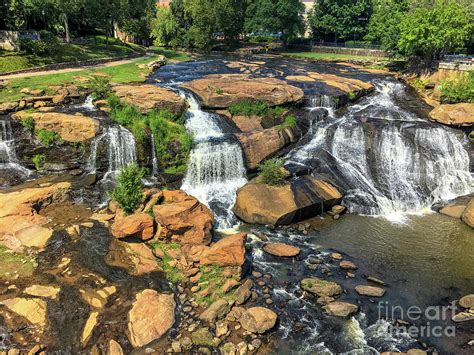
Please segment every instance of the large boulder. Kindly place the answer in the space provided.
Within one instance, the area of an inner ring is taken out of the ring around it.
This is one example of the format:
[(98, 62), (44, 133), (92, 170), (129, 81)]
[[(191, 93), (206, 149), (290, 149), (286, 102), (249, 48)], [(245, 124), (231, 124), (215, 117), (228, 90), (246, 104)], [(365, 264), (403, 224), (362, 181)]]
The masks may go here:
[(462, 219), (466, 224), (472, 228), (474, 228), (474, 198), (472, 198), (466, 207), (462, 215)]
[(437, 122), (448, 125), (459, 126), (472, 126), (474, 123), (474, 104), (468, 103), (459, 103), (457, 104), (444, 104), (440, 105), (432, 110), (430, 114), (431, 119)]
[(323, 308), (327, 314), (334, 316), (347, 318), (348, 317), (358, 312), (359, 307), (356, 305), (350, 303), (337, 301), (336, 302), (332, 302), (324, 306)]
[(267, 253), (275, 256), (284, 257), (292, 257), (296, 256), (300, 253), (300, 249), (297, 247), (290, 245), (282, 243), (268, 243), (264, 245), (263, 250)]
[(161, 239), (170, 240), (178, 243), (182, 245), (190, 244), (197, 245), (206, 245), (210, 244), (212, 237), (212, 229), (214, 218), (212, 213), (209, 208), (202, 204), (195, 198), (180, 190), (171, 191), (163, 190), (163, 203), (153, 206), (153, 211), (158, 228), (156, 236)]
[(273, 78), (252, 78), (244, 74), (217, 74), (208, 76), (187, 83), (182, 86), (194, 92), (200, 99), (204, 107), (209, 108), (218, 109), (227, 108), (233, 104), (247, 100), (253, 100), (262, 101), (272, 106), (302, 102), (304, 95), (302, 90), (296, 87), (292, 86), (281, 80)]
[(0, 305), (4, 306), (14, 313), (25, 318), (32, 324), (37, 327), (43, 332), (46, 324), (47, 306), (47, 302), (38, 298), (12, 298), (0, 302)]
[(115, 220), (111, 227), (111, 231), (113, 236), (117, 238), (135, 237), (144, 240), (148, 240), (152, 238), (154, 234), (154, 220), (149, 214), (141, 212), (142, 213), (137, 213), (127, 216), (123, 216), (120, 212), (116, 214)]
[(122, 103), (137, 107), (140, 112), (147, 113), (153, 110), (157, 110), (166, 109), (178, 116), (182, 115), (187, 110), (187, 104), (185, 100), (172, 90), (167, 89), (153, 85), (121, 85), (113, 87), (113, 90), (120, 99)]
[(99, 123), (96, 119), (86, 116), (55, 112), (31, 112), (21, 111), (13, 115), (14, 119), (22, 120), (26, 118), (32, 118), (35, 122), (35, 128), (56, 132), (64, 141), (71, 142), (80, 142), (94, 138), (97, 134), (100, 127)]
[(302, 280), (300, 284), (302, 289), (315, 295), (321, 297), (331, 297), (340, 295), (342, 293), (342, 289), (340, 285), (334, 282), (329, 281), (314, 277), (308, 278)]
[(286, 146), (296, 141), (298, 137), (292, 128), (284, 128), (282, 129), (275, 127), (267, 129), (251, 132), (237, 133), (235, 135), (242, 148), (242, 150), (246, 163), (247, 168), (254, 171), (262, 161), (272, 156)]
[(175, 312), (176, 304), (172, 294), (159, 294), (156, 290), (146, 289), (138, 294), (128, 315), (128, 326), (130, 343), (135, 347), (140, 347), (160, 338), (172, 327), (175, 321)]
[(303, 176), (279, 186), (272, 186), (260, 183), (256, 179), (250, 182), (238, 190), (236, 202), (233, 209), (235, 214), (245, 222), (255, 224), (271, 224), (275, 225), (288, 224), (315, 216), (329, 209), (334, 205), (339, 203), (342, 197), (341, 193), (333, 186), (325, 181), (319, 180), (311, 176)]
[(267, 308), (263, 307), (253, 307), (246, 310), (242, 315), (239, 320), (242, 327), (246, 330), (252, 333), (257, 333), (261, 334), (266, 332), (274, 327), (277, 319), (277, 314), (273, 311)]
[(200, 263), (202, 265), (233, 266), (242, 266), (245, 261), (245, 243), (247, 235), (244, 233), (239, 233), (222, 239), (215, 243), (201, 254)]
[(5, 246), (13, 250), (21, 252), (28, 248), (32, 248), (43, 249), (46, 245), (53, 232), (51, 228), (43, 226), (49, 221), (46, 217), (39, 214), (40, 210), (45, 207), (56, 202), (64, 201), (71, 184), (67, 182), (62, 182), (41, 187), (36, 187), (26, 188), (10, 192), (0, 193), (0, 244)]

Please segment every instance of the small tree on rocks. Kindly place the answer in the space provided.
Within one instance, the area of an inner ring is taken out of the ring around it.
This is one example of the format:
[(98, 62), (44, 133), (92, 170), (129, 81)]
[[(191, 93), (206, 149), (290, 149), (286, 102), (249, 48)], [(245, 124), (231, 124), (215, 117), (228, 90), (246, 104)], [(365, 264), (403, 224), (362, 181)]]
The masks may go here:
[(131, 164), (123, 167), (117, 178), (117, 184), (113, 191), (110, 193), (110, 197), (119, 204), (120, 207), (127, 215), (132, 213), (137, 209), (143, 198), (143, 186), (141, 180), (144, 176), (146, 172), (145, 168), (140, 167), (136, 164)]

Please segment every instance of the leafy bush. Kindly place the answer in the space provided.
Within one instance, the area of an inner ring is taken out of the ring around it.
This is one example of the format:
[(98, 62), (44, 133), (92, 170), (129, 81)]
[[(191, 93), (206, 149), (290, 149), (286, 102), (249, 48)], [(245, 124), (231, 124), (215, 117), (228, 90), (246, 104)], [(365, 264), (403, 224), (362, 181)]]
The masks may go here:
[(270, 43), (274, 41), (276, 39), (272, 36), (264, 35), (253, 35), (255, 36), (250, 36), (248, 39), (249, 42), (256, 43)]
[(154, 137), (155, 143), (156, 153), (164, 170), (168, 172), (181, 172), (187, 163), (190, 152), (193, 146), (193, 140), (191, 136), (183, 126), (175, 122), (169, 121), (169, 111), (164, 110), (157, 112), (151, 112), (148, 116), (149, 124)]
[(53, 143), (60, 140), (61, 139), (58, 133), (51, 131), (50, 131), (42, 129), (35, 131), (36, 136), (44, 146), (48, 147), (49, 146)]
[(20, 48), (28, 54), (32, 54), (38, 56), (51, 55), (58, 51), (61, 44), (58, 38), (53, 34), (49, 32), (45, 31), (40, 31), (40, 40), (34, 40), (26, 38), (20, 39)]
[(108, 105), (110, 106), (110, 107), (112, 111), (113, 111), (122, 107), (122, 105), (120, 99), (117, 95), (113, 94), (107, 98)]
[(31, 133), (34, 133), (35, 129), (35, 123), (34, 119), (30, 117), (27, 117), (21, 121), (22, 126)]
[(229, 108), (229, 112), (233, 115), (241, 115), (250, 116), (254, 115), (259, 116), (269, 116), (276, 117), (280, 116), (285, 112), (285, 108), (280, 106), (273, 107), (269, 107), (267, 103), (259, 101), (247, 100), (232, 104)]
[(297, 121), (296, 117), (292, 115), (290, 115), (286, 117), (282, 125), (275, 126), (280, 129), (288, 128), (292, 128), (296, 127)]
[(37, 155), (33, 156), (32, 161), (34, 163), (36, 170), (40, 170), (44, 165), (45, 161), (45, 155), (41, 154), (35, 154)]
[(259, 176), (262, 183), (270, 185), (275, 186), (283, 184), (285, 179), (287, 175), (283, 169), (283, 161), (280, 159), (274, 158), (259, 164)]
[(145, 169), (135, 164), (131, 164), (122, 168), (117, 178), (117, 184), (110, 194), (110, 197), (119, 204), (120, 208), (127, 214), (131, 214), (137, 209), (143, 198), (143, 186), (141, 180), (145, 175), (146, 171)]
[(92, 96), (94, 100), (98, 100), (107, 99), (111, 93), (112, 90), (109, 78), (103, 76), (99, 76), (95, 75), (90, 77), (89, 86), (92, 92)]
[(441, 98), (442, 102), (447, 103), (459, 103), (463, 102), (474, 103), (474, 71), (472, 71), (456, 79), (448, 80), (442, 82), (441, 89)]
[(264, 102), (247, 100), (232, 104), (229, 108), (229, 112), (233, 115), (243, 115), (250, 116), (255, 115), (260, 116), (264, 116), (267, 112), (269, 108), (268, 104)]

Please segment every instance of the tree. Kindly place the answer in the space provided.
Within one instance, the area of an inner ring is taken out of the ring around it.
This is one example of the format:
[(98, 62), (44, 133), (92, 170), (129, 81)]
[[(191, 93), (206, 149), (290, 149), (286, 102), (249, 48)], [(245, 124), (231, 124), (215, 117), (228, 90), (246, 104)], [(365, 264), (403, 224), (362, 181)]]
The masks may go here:
[(412, 8), (402, 19), (399, 25), (400, 31), (400, 37), (397, 44), (399, 53), (409, 56), (419, 56), (424, 57), (427, 64), (454, 50), (462, 48), (470, 39), (472, 35), (473, 27), (470, 14), (466, 10), (460, 3), (454, 0), (435, 0), (433, 4)]
[(2, 3), (0, 4), (1, 16), (0, 23), (1, 27), (9, 30), (17, 30), (21, 29), (25, 26), (26, 22), (26, 5), (24, 0), (2, 0)]
[(65, 40), (68, 43), (70, 43), (70, 39), (69, 18), (77, 18), (79, 14), (81, 9), (83, 9), (84, 5), (84, 0), (54, 0), (54, 4), (57, 9), (59, 13), (59, 17), (64, 26)]
[(124, 12), (124, 2), (121, 0), (84, 0), (85, 2), (86, 15), (90, 21), (90, 25), (95, 26), (101, 29), (105, 32), (106, 38), (106, 43), (108, 46), (108, 38), (113, 36), (114, 30), (114, 24), (118, 23), (122, 19)]
[(246, 6), (246, 1), (234, 0), (172, 0), (169, 7), (160, 7), (157, 12), (152, 28), (152, 35), (155, 39), (155, 44), (196, 48), (207, 50), (211, 49), (214, 43), (217, 39), (232, 40), (237, 38), (243, 32), (244, 17)]
[(252, 0), (248, 6), (246, 13), (245, 30), (249, 32), (281, 34), (285, 45), (289, 39), (303, 33), (304, 27), (303, 15), (305, 8), (302, 2), (298, 0)]
[(365, 35), (367, 23), (372, 11), (372, 5), (370, 0), (317, 0), (309, 17), (309, 21), (314, 37), (324, 39), (333, 38), (335, 42), (339, 39), (347, 40), (353, 37), (361, 37)]
[(119, 24), (121, 30), (130, 35), (144, 39), (149, 39), (151, 34), (152, 22), (156, 14), (156, 0), (125, 0), (123, 3), (123, 14), (121, 17)]
[(400, 34), (399, 25), (409, 8), (409, 0), (373, 0), (373, 12), (368, 25), (367, 34), (364, 39), (373, 43), (380, 43), (384, 49), (393, 51), (397, 49)]

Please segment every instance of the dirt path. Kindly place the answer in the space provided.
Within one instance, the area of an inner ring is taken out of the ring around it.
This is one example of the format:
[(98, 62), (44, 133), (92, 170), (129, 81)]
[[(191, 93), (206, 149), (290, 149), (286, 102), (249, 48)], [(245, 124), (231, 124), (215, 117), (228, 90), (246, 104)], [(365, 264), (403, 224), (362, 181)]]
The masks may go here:
[(143, 57), (138, 57), (127, 59), (117, 60), (95, 65), (89, 65), (78, 67), (67, 68), (52, 70), (48, 70), (33, 72), (28, 72), (9, 75), (0, 75), (0, 80), (7, 80), (11, 79), (38, 76), (49, 74), (56, 74), (81, 71), (86, 69), (107, 67), (111, 67), (129, 63), (139, 59), (143, 59), (149, 56), (141, 56)]

